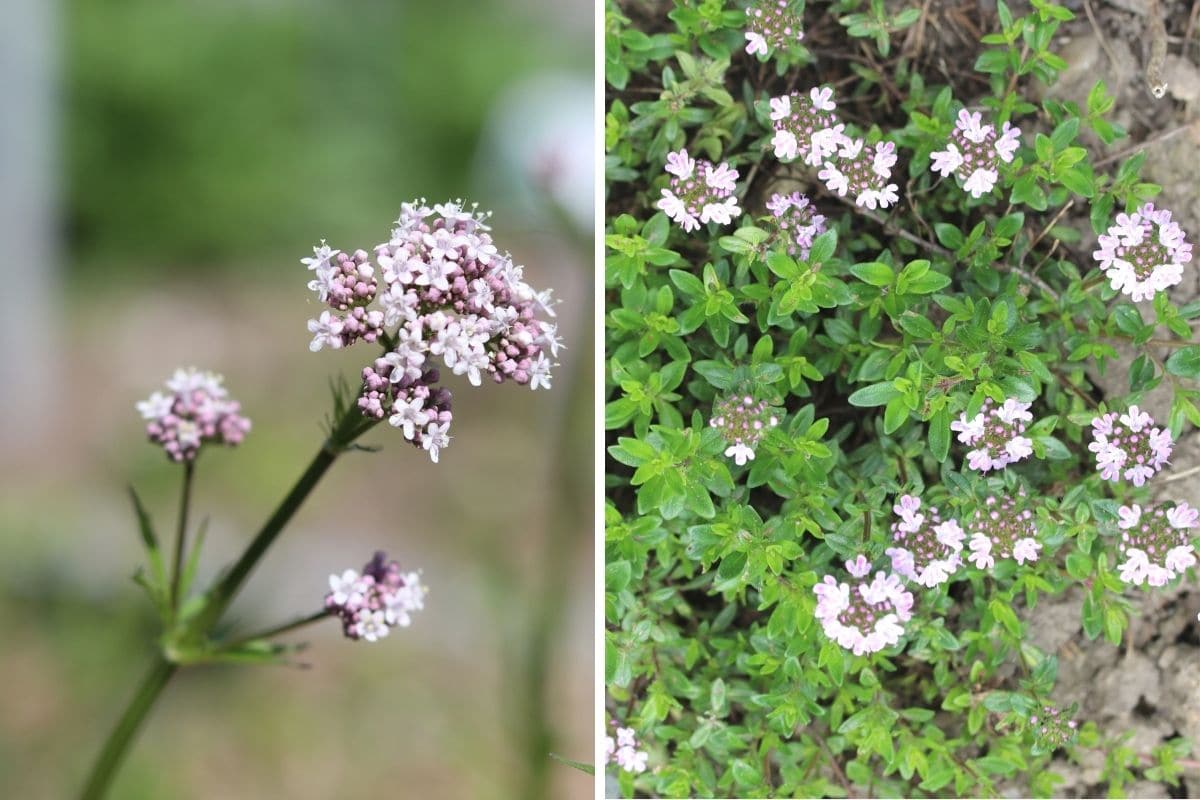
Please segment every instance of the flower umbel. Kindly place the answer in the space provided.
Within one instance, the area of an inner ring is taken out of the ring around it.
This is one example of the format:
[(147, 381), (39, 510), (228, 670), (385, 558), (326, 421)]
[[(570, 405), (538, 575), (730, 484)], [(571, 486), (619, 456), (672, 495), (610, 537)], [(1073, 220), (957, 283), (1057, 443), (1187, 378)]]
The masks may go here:
[(1035, 737), (1035, 748), (1041, 752), (1050, 752), (1071, 742), (1077, 737), (1077, 722), (1070, 718), (1074, 711), (1074, 705), (1070, 710), (1062, 711), (1052, 706), (1044, 706), (1040, 715), (1032, 715), (1029, 719), (1029, 725)]
[(1007, 122), (1003, 123), (998, 136), (993, 125), (982, 123), (980, 112), (972, 112), (962, 109), (958, 115), (956, 126), (944, 150), (931, 153), (931, 169), (943, 176), (955, 175), (960, 181), (963, 189), (977, 199), (993, 189), (999, 178), (999, 163), (1011, 163), (1020, 144), (1020, 129), (1012, 126)]
[(930, 507), (922, 511), (920, 498), (910, 495), (902, 495), (892, 510), (900, 518), (890, 526), (895, 545), (884, 551), (892, 560), (892, 568), (897, 574), (928, 588), (932, 588), (946, 581), (961, 565), (964, 532), (955, 520), (942, 521), (936, 507)]
[(957, 421), (951, 423), (951, 429), (958, 432), (958, 441), (974, 448), (968, 454), (968, 467), (983, 472), (1004, 468), (1032, 454), (1032, 440), (1025, 436), (1026, 423), (1033, 419), (1029, 412), (1030, 404), (1010, 398), (997, 408), (990, 399), (985, 399), (980, 411), (969, 419), (965, 411)]
[(814, 615), (822, 623), (825, 635), (856, 655), (877, 652), (897, 643), (904, 630), (902, 623), (910, 619), (914, 596), (904, 588), (898, 576), (880, 571), (869, 581), (865, 578), (872, 568), (863, 554), (854, 560), (845, 562), (846, 568), (857, 581), (852, 586), (846, 582), (839, 583), (834, 576), (828, 575), (813, 588), (818, 600)]
[(496, 383), (511, 381), (534, 389), (550, 389), (553, 360), (562, 346), (555, 326), (544, 317), (554, 317), (551, 291), (537, 292), (524, 281), (523, 268), (496, 249), (484, 220), (488, 217), (455, 201), (428, 207), (423, 200), (404, 204), (388, 241), (375, 247), (373, 259), (362, 249), (348, 255), (322, 244), (303, 263), (316, 274), (309, 286), (329, 308), (308, 323), (314, 349), (346, 347), (360, 340), (385, 343), (389, 351), (363, 370), (363, 388), (357, 404), (364, 415), (387, 421), (402, 431), (406, 440), (427, 451), (434, 462), (450, 441), (450, 393), (439, 385), (438, 363), (478, 387), (486, 378)]
[(1096, 454), (1097, 468), (1102, 479), (1115, 482), (1125, 479), (1140, 487), (1167, 464), (1173, 449), (1173, 441), (1169, 432), (1154, 426), (1153, 419), (1135, 405), (1122, 415), (1111, 411), (1092, 420), (1093, 442), (1089, 444), (1089, 450)]
[(1166, 503), (1143, 510), (1139, 505), (1123, 506), (1118, 509), (1121, 538), (1118, 548), (1124, 559), (1118, 566), (1122, 581), (1135, 585), (1145, 583), (1157, 587), (1163, 586), (1197, 562), (1194, 551), (1192, 530), (1197, 527), (1200, 512), (1186, 503)]
[(752, 55), (768, 55), (772, 49), (780, 49), (784, 50), (803, 39), (804, 35), (801, 29), (802, 19), (792, 6), (791, 0), (755, 0), (746, 11), (746, 52)]
[(755, 401), (750, 394), (721, 397), (715, 402), (709, 425), (717, 430), (728, 445), (724, 452), (725, 456), (733, 458), (736, 464), (740, 466), (755, 458), (755, 448), (768, 430), (779, 423), (779, 409), (770, 405), (764, 400)]
[(816, 212), (815, 207), (807, 197), (797, 191), (789, 195), (773, 194), (766, 206), (773, 216), (768, 220), (773, 227), (775, 240), (784, 243), (787, 254), (801, 260), (807, 260), (813, 240), (826, 230), (826, 217)]
[(714, 222), (722, 225), (729, 224), (742, 213), (734, 192), (739, 172), (725, 163), (717, 165), (703, 159), (697, 160), (690, 157), (685, 149), (668, 154), (665, 170), (671, 175), (669, 187), (662, 189), (662, 198), (656, 205), (687, 232), (695, 231), (703, 224)]
[(1098, 238), (1100, 249), (1093, 252), (1093, 256), (1110, 281), (1112, 288), (1128, 295), (1135, 301), (1150, 300), (1158, 293), (1181, 282), (1184, 264), (1191, 262), (1192, 248), (1179, 224), (1174, 222), (1170, 210), (1156, 208), (1152, 203), (1146, 203), (1132, 214), (1118, 213), (1114, 225)]
[(638, 743), (633, 728), (621, 727), (616, 720), (612, 720), (611, 724), (615, 730), (615, 736), (609, 734), (606, 739), (605, 764), (615, 763), (624, 771), (637, 774), (643, 772), (647, 769), (648, 754), (645, 750), (638, 750)]
[(166, 383), (167, 393), (155, 391), (147, 400), (136, 403), (136, 408), (147, 422), (146, 431), (151, 441), (162, 446), (169, 458), (177, 463), (194, 460), (204, 443), (215, 443), (233, 446), (241, 442), (250, 429), (251, 422), (240, 414), (240, 404), (229, 398), (220, 375), (191, 368), (179, 368)]
[(1038, 560), (1042, 546), (1037, 540), (1038, 531), (1032, 510), (1023, 507), (1024, 494), (1021, 490), (1016, 498), (989, 496), (966, 526), (966, 533), (970, 535), (969, 546), (971, 553), (966, 558), (980, 569), (991, 569), (998, 559), (1014, 558), (1019, 565)]
[(898, 186), (890, 181), (892, 168), (897, 160), (893, 142), (877, 142), (871, 150), (866, 150), (864, 139), (843, 139), (834, 153), (827, 155), (818, 176), (832, 192), (844, 197), (848, 195), (853, 197), (855, 204), (869, 209), (886, 208), (898, 201)]
[(836, 104), (833, 100), (833, 91), (829, 88), (812, 88), (807, 96), (798, 92), (770, 99), (770, 116), (775, 132), (772, 142), (775, 156), (783, 162), (801, 159), (810, 166), (818, 166), (840, 146), (849, 141), (844, 132), (844, 124), (839, 121), (835, 113)]
[(411, 613), (423, 609), (424, 596), (428, 589), (421, 584), (418, 572), (403, 572), (396, 561), (387, 561), (384, 552), (377, 552), (360, 574), (351, 568), (329, 577), (330, 592), (325, 596), (325, 606), (342, 620), (344, 634), (347, 638), (372, 642), (387, 636), (391, 627), (408, 627), (411, 623)]

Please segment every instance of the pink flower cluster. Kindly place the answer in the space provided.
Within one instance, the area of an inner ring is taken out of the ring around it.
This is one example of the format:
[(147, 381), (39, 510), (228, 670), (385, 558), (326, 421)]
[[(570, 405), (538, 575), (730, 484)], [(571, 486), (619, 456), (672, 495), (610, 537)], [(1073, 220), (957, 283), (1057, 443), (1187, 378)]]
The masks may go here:
[(774, 228), (774, 237), (785, 244), (786, 253), (791, 256), (800, 260), (807, 260), (813, 240), (826, 230), (826, 217), (816, 212), (816, 208), (807, 197), (797, 191), (789, 195), (773, 194), (766, 207), (772, 214), (770, 221)]
[(746, 11), (746, 53), (753, 55), (759, 54), (767, 55), (771, 49), (786, 49), (803, 39), (804, 35), (801, 29), (802, 19), (792, 6), (791, 0), (754, 0)]
[(986, 399), (979, 413), (969, 419), (964, 411), (959, 420), (951, 423), (951, 430), (958, 432), (958, 441), (973, 448), (968, 454), (968, 467), (983, 472), (1004, 468), (1032, 454), (1032, 441), (1024, 435), (1027, 423), (1033, 419), (1029, 411), (1031, 404), (1010, 398), (997, 408), (990, 399)]
[(1097, 468), (1102, 479), (1115, 482), (1125, 478), (1139, 488), (1167, 464), (1173, 449), (1173, 441), (1169, 432), (1154, 426), (1154, 419), (1134, 405), (1124, 414), (1112, 412), (1096, 417), (1092, 422), (1093, 441), (1088, 449), (1096, 454)]
[(203, 443), (217, 443), (233, 446), (239, 444), (250, 430), (251, 422), (240, 414), (240, 403), (229, 399), (221, 376), (191, 368), (180, 368), (166, 381), (167, 393), (156, 391), (147, 400), (136, 403), (136, 408), (147, 422), (146, 428), (149, 439), (162, 447), (172, 462), (194, 461)]
[(964, 532), (955, 520), (942, 521), (936, 507), (930, 507), (922, 512), (920, 499), (911, 495), (902, 495), (892, 510), (900, 518), (890, 526), (894, 544), (884, 552), (891, 558), (893, 571), (905, 578), (927, 588), (932, 588), (946, 581), (961, 566)]
[(627, 772), (638, 774), (647, 770), (648, 754), (645, 750), (638, 750), (638, 743), (633, 728), (620, 727), (615, 719), (610, 723), (615, 729), (615, 737), (611, 735), (606, 736), (605, 764), (616, 763), (619, 767)]
[(725, 456), (733, 458), (739, 467), (755, 458), (755, 448), (768, 430), (779, 423), (779, 409), (773, 407), (764, 400), (755, 401), (750, 394), (719, 398), (714, 405), (709, 425), (718, 431), (728, 445), (724, 452)]
[(1118, 527), (1122, 531), (1119, 550), (1124, 559), (1118, 566), (1121, 580), (1134, 585), (1140, 585), (1144, 582), (1156, 587), (1161, 587), (1197, 563), (1190, 531), (1197, 527), (1200, 512), (1186, 503), (1170, 503), (1143, 510), (1138, 504), (1120, 507)]
[(799, 158), (809, 165), (821, 168), (818, 174), (829, 190), (843, 197), (851, 195), (857, 205), (872, 209), (888, 207), (898, 201), (897, 186), (889, 181), (897, 159), (894, 143), (881, 141), (869, 149), (862, 138), (853, 138), (845, 134), (845, 126), (836, 115), (832, 88), (811, 88), (807, 98), (801, 92), (769, 99), (770, 116), (775, 132), (772, 142), (775, 156), (784, 162)]
[(511, 381), (534, 389), (550, 388), (552, 361), (562, 346), (555, 325), (538, 315), (554, 316), (551, 291), (537, 292), (524, 281), (523, 269), (495, 248), (484, 215), (455, 201), (428, 207), (422, 200), (404, 204), (388, 241), (375, 247), (373, 259), (362, 249), (348, 255), (321, 243), (303, 263), (315, 274), (309, 286), (329, 308), (308, 323), (313, 350), (342, 348), (361, 340), (382, 343), (388, 352), (363, 371), (363, 390), (357, 404), (365, 415), (388, 420), (415, 446), (425, 449), (436, 463), (439, 451), (449, 444), (450, 394), (435, 385), (440, 377), (435, 361), (479, 387), (485, 377), (496, 383)]
[(976, 199), (993, 190), (999, 178), (999, 163), (1012, 163), (1016, 151), (1020, 145), (1021, 130), (1004, 121), (998, 135), (993, 125), (982, 123), (980, 112), (972, 112), (962, 109), (958, 114), (956, 126), (944, 150), (932, 152), (931, 169), (944, 177), (953, 174), (960, 179), (962, 188)]
[(1173, 221), (1171, 211), (1157, 208), (1151, 203), (1147, 203), (1132, 214), (1118, 213), (1114, 224), (1098, 238), (1100, 249), (1092, 254), (1108, 278), (1113, 289), (1123, 292), (1135, 301), (1150, 300), (1158, 293), (1181, 282), (1184, 264), (1191, 262), (1192, 248), (1179, 224)]
[(428, 590), (421, 583), (417, 572), (404, 573), (396, 561), (388, 562), (384, 553), (377, 552), (361, 573), (349, 568), (340, 575), (334, 574), (329, 577), (330, 592), (325, 596), (325, 607), (342, 620), (344, 634), (347, 638), (372, 642), (387, 636), (392, 626), (407, 627), (411, 624), (411, 614), (424, 608), (424, 596)]
[(1070, 712), (1064, 712), (1053, 706), (1044, 706), (1041, 715), (1032, 715), (1029, 719), (1030, 728), (1034, 733), (1038, 743), (1045, 752), (1050, 752), (1074, 740), (1077, 730), (1077, 722), (1070, 718)]
[[(966, 533), (970, 535), (968, 560), (981, 569), (991, 569), (998, 559), (1013, 558), (1020, 565), (1038, 560), (1043, 545), (1037, 541), (1038, 530), (1034, 518), (1033, 512), (1011, 497), (1000, 498), (989, 496), (967, 524)], [(1022, 502), (1025, 495), (1022, 490), (1017, 496)]]
[(897, 643), (904, 632), (903, 623), (910, 619), (914, 598), (903, 586), (898, 575), (878, 571), (870, 581), (865, 578), (871, 570), (871, 565), (861, 553), (856, 559), (845, 562), (846, 569), (852, 577), (859, 579), (852, 585), (846, 582), (838, 582), (834, 576), (828, 575), (813, 588), (818, 600), (814, 616), (822, 623), (825, 634), (832, 640), (857, 655), (877, 652)]
[(739, 172), (725, 163), (717, 165), (703, 159), (698, 160), (691, 158), (685, 148), (668, 154), (665, 170), (671, 177), (668, 188), (664, 188), (657, 206), (687, 232), (695, 231), (703, 224), (714, 222), (721, 225), (729, 224), (741, 214), (735, 190)]

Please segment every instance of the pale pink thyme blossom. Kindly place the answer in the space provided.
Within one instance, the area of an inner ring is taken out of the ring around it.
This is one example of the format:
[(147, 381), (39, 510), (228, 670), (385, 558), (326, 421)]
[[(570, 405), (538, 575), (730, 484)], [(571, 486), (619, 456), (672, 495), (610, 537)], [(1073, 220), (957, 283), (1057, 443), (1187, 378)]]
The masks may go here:
[(1033, 732), (1038, 743), (1044, 752), (1050, 752), (1069, 743), (1074, 740), (1077, 732), (1077, 722), (1069, 716), (1074, 713), (1075, 706), (1064, 712), (1053, 706), (1044, 706), (1040, 715), (1032, 715), (1029, 719), (1030, 728)]
[(1200, 512), (1186, 503), (1167, 503), (1143, 510), (1138, 504), (1118, 508), (1118, 526), (1122, 533), (1118, 548), (1124, 559), (1118, 566), (1121, 580), (1134, 585), (1140, 585), (1144, 582), (1156, 587), (1164, 585), (1197, 563), (1191, 533), (1200, 518)]
[(554, 317), (551, 291), (537, 292), (525, 282), (523, 269), (495, 247), (483, 214), (456, 201), (429, 207), (421, 200), (404, 204), (387, 242), (376, 246), (373, 258), (361, 249), (349, 254), (332, 249), (323, 241), (303, 263), (315, 274), (309, 286), (328, 308), (308, 324), (314, 350), (343, 348), (360, 340), (385, 345), (386, 350), (363, 370), (363, 386), (357, 405), (365, 416), (388, 420), (414, 446), (424, 449), (435, 463), (450, 441), (451, 405), (449, 392), (439, 386), (439, 365), (479, 387), (485, 379), (498, 383), (509, 381), (535, 389), (550, 389), (553, 362), (562, 346), (556, 327), (544, 317)]
[(819, 166), (841, 146), (850, 141), (844, 132), (845, 125), (836, 117), (832, 88), (811, 88), (807, 96), (798, 92), (769, 99), (770, 117), (775, 132), (772, 141), (775, 157), (785, 162), (800, 159), (810, 166)]
[(913, 595), (905, 589), (897, 575), (878, 571), (872, 580), (865, 579), (872, 567), (864, 555), (859, 555), (856, 559), (845, 561), (846, 569), (855, 580), (854, 584), (839, 581), (830, 574), (813, 588), (818, 600), (814, 615), (822, 624), (825, 634), (840, 646), (858, 655), (877, 652), (897, 643), (904, 632), (903, 623), (912, 617)]
[(927, 588), (932, 588), (946, 581), (961, 566), (964, 532), (955, 520), (942, 521), (936, 507), (929, 507), (922, 512), (922, 503), (916, 496), (902, 495), (892, 509), (899, 519), (891, 527), (894, 545), (886, 549), (885, 554), (891, 558), (893, 570), (903, 577)]
[(721, 225), (728, 225), (742, 213), (734, 192), (739, 172), (725, 163), (715, 165), (706, 160), (690, 158), (685, 148), (668, 154), (665, 170), (671, 175), (669, 187), (662, 189), (662, 198), (656, 205), (687, 232), (695, 231), (703, 224), (714, 222)]
[(251, 422), (240, 414), (240, 404), (229, 398), (220, 375), (191, 368), (179, 368), (166, 383), (167, 393), (156, 391), (147, 400), (136, 403), (136, 408), (146, 422), (147, 435), (152, 442), (161, 445), (170, 459), (178, 463), (195, 459), (202, 445), (208, 443), (234, 446), (241, 442), (250, 429)]
[(724, 452), (725, 456), (733, 458), (739, 467), (755, 458), (755, 449), (762, 438), (772, 428), (778, 425), (780, 410), (763, 400), (756, 401), (750, 394), (722, 397), (715, 401), (709, 426), (716, 429), (728, 446)]
[(835, 152), (826, 156), (818, 176), (829, 190), (843, 197), (848, 195), (854, 199), (855, 204), (869, 209), (886, 208), (898, 201), (898, 186), (890, 181), (893, 167), (897, 160), (893, 142), (877, 142), (870, 151), (865, 149), (865, 141), (860, 138), (842, 140)]
[(962, 188), (976, 199), (991, 191), (999, 180), (999, 163), (1011, 163), (1020, 144), (1020, 129), (1003, 122), (999, 136), (992, 125), (982, 123), (980, 112), (969, 112), (965, 108), (959, 112), (955, 128), (944, 150), (932, 152), (931, 170), (943, 176), (955, 175), (961, 180)]
[(951, 430), (958, 432), (958, 441), (973, 448), (968, 454), (968, 467), (983, 472), (1004, 468), (1032, 454), (1032, 441), (1025, 435), (1026, 423), (1033, 419), (1029, 412), (1030, 404), (1010, 398), (997, 408), (989, 398), (985, 400), (979, 412), (970, 419), (965, 412), (960, 415), (960, 419), (951, 423)]
[(1173, 441), (1169, 432), (1154, 426), (1154, 420), (1136, 406), (1131, 406), (1125, 414), (1111, 412), (1096, 417), (1092, 422), (1093, 442), (1089, 444), (1089, 450), (1096, 454), (1097, 468), (1102, 479), (1115, 482), (1123, 478), (1140, 487), (1167, 464), (1173, 449)]
[(1170, 210), (1156, 208), (1152, 203), (1147, 203), (1131, 214), (1119, 213), (1114, 224), (1098, 238), (1100, 249), (1094, 251), (1093, 256), (1110, 281), (1112, 288), (1128, 295), (1135, 301), (1151, 300), (1157, 293), (1182, 282), (1183, 266), (1191, 261), (1192, 249), (1178, 223), (1173, 222)]
[(966, 525), (965, 534), (970, 535), (968, 560), (980, 569), (991, 569), (998, 559), (1012, 558), (1021, 564), (1038, 560), (1042, 545), (1037, 540), (1038, 532), (1032, 511), (1024, 507), (1024, 491), (1020, 490), (1016, 498), (989, 496)]
[(788, 255), (801, 260), (807, 260), (813, 240), (826, 230), (826, 217), (816, 212), (815, 207), (807, 197), (798, 192), (788, 195), (774, 194), (766, 205), (772, 216), (768, 222), (774, 227), (774, 241), (782, 242)]
[(639, 750), (635, 732), (633, 728), (621, 727), (616, 720), (612, 720), (610, 724), (614, 729), (615, 736), (606, 734), (605, 764), (615, 763), (624, 771), (636, 774), (644, 772), (647, 768), (648, 754), (645, 750)]
[(746, 53), (753, 55), (767, 55), (773, 49), (786, 50), (803, 39), (802, 20), (793, 7), (792, 0), (754, 0), (746, 11)]
[(423, 609), (427, 589), (421, 584), (418, 572), (403, 572), (396, 561), (387, 561), (384, 553), (378, 551), (360, 573), (352, 569), (329, 576), (330, 591), (325, 598), (325, 607), (341, 619), (345, 637), (373, 642), (387, 636), (391, 627), (409, 627), (412, 613)]

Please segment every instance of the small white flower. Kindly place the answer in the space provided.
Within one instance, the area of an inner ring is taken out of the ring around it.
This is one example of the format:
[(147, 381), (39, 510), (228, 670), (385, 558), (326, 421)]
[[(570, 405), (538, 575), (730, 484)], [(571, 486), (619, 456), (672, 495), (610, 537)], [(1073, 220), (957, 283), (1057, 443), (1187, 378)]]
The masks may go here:
[(738, 466), (742, 466), (756, 457), (753, 449), (744, 443), (738, 442), (728, 447), (724, 452), (724, 456), (733, 458), (735, 462)]
[(171, 412), (175, 401), (175, 397), (155, 391), (147, 400), (136, 402), (136, 408), (141, 414), (143, 418), (148, 420), (161, 418)]
[(386, 620), (386, 615), (384, 611), (380, 610), (373, 611), (364, 609), (358, 615), (355, 630), (359, 636), (369, 642), (374, 642), (387, 636), (389, 632), (389, 627)]
[(440, 450), (448, 446), (451, 438), (447, 433), (450, 423), (442, 423), (430, 422), (422, 435), (422, 447), (429, 452), (431, 459), (434, 463), (438, 463)]
[(748, 31), (744, 34), (747, 41), (745, 52), (752, 55), (761, 54), (767, 54), (768, 50), (767, 44), (765, 39), (760, 33)]
[(344, 326), (343, 321), (327, 310), (322, 312), (318, 320), (309, 320), (307, 324), (309, 332), (315, 334), (309, 349), (314, 352), (321, 350), (325, 345), (333, 349), (340, 349), (343, 343), (341, 335)]
[(358, 572), (352, 569), (347, 569), (341, 575), (333, 574), (329, 575), (329, 585), (332, 593), (330, 598), (335, 605), (344, 606), (352, 601), (357, 602), (362, 601), (363, 589)]
[(551, 372), (551, 363), (546, 357), (544, 353), (539, 353), (537, 360), (533, 362), (530, 367), (530, 379), (529, 383), (532, 390), (536, 390), (540, 388), (550, 389)]
[(389, 424), (401, 429), (406, 440), (413, 440), (417, 432), (422, 429), (429, 421), (429, 413), (424, 410), (422, 398), (414, 397), (407, 400), (400, 399), (395, 402), (392, 414), (389, 418)]

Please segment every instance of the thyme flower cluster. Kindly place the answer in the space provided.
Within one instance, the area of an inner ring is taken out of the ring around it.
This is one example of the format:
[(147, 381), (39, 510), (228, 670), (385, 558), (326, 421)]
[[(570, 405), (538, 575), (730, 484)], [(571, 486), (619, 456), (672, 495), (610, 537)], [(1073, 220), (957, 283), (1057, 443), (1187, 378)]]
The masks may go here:
[(802, 19), (792, 6), (792, 0), (754, 0), (746, 11), (746, 53), (753, 55), (768, 55), (771, 50), (785, 50), (803, 39), (804, 35), (801, 29)]
[(982, 507), (978, 508), (966, 527), (966, 533), (970, 536), (968, 560), (980, 569), (991, 569), (998, 559), (1013, 558), (1020, 565), (1038, 560), (1042, 546), (1037, 539), (1038, 532), (1032, 510), (1023, 507), (1024, 493), (1022, 489), (1016, 498), (991, 495), (986, 498)]
[(1183, 266), (1192, 260), (1192, 247), (1178, 223), (1172, 220), (1172, 214), (1169, 210), (1156, 208), (1153, 203), (1146, 203), (1131, 214), (1118, 213), (1113, 225), (1098, 237), (1099, 249), (1092, 254), (1109, 280), (1112, 288), (1129, 296), (1135, 301), (1150, 300), (1158, 293), (1182, 282)]
[(427, 589), (421, 584), (418, 572), (404, 572), (396, 561), (387, 561), (384, 552), (377, 552), (360, 573), (352, 569), (329, 576), (330, 591), (325, 597), (325, 607), (341, 619), (345, 636), (350, 639), (374, 642), (387, 636), (391, 627), (407, 627), (411, 624), (412, 614), (424, 608), (424, 599)]
[(750, 394), (730, 396), (718, 399), (714, 405), (709, 425), (718, 431), (728, 445), (723, 455), (731, 457), (739, 467), (755, 458), (755, 448), (768, 430), (779, 423), (779, 410), (763, 400), (756, 401)]
[(615, 735), (605, 735), (605, 764), (616, 763), (620, 769), (635, 774), (642, 773), (647, 769), (648, 755), (646, 751), (638, 749), (638, 742), (633, 728), (622, 727), (614, 720), (610, 723), (613, 727)]
[(937, 507), (929, 507), (923, 511), (920, 498), (907, 494), (900, 497), (893, 510), (899, 519), (891, 525), (893, 545), (884, 552), (891, 558), (893, 572), (926, 588), (932, 588), (946, 581), (961, 566), (964, 532), (955, 520), (941, 521)]
[(1122, 534), (1117, 548), (1125, 560), (1117, 565), (1122, 581), (1135, 585), (1147, 584), (1160, 588), (1197, 563), (1192, 539), (1200, 514), (1196, 509), (1185, 503), (1164, 503), (1144, 510), (1137, 504), (1120, 507), (1118, 527)]
[(452, 418), (450, 393), (438, 385), (441, 377), (437, 364), (477, 386), (488, 380), (549, 389), (555, 359), (561, 346), (556, 326), (544, 317), (555, 317), (550, 291), (537, 292), (524, 281), (523, 269), (495, 247), (484, 214), (455, 201), (428, 207), (423, 200), (405, 204), (388, 240), (375, 248), (372, 257), (360, 249), (348, 255), (321, 243), (303, 263), (315, 274), (309, 286), (329, 308), (308, 323), (312, 350), (339, 349), (361, 341), (384, 344), (386, 351), (362, 372), (363, 386), (357, 405), (364, 415), (387, 420), (413, 445), (425, 449), (435, 463), (450, 440), (448, 431)]
[(662, 188), (662, 197), (656, 205), (687, 232), (695, 231), (703, 224), (713, 222), (723, 225), (729, 224), (741, 214), (737, 197), (733, 195), (739, 174), (737, 170), (724, 163), (716, 165), (708, 160), (691, 158), (685, 148), (667, 155), (665, 170), (671, 177), (668, 188)]
[(1089, 444), (1089, 450), (1095, 453), (1097, 468), (1103, 480), (1115, 482), (1124, 479), (1139, 487), (1143, 485), (1167, 464), (1173, 449), (1173, 441), (1169, 432), (1155, 426), (1152, 417), (1134, 405), (1125, 413), (1110, 412), (1096, 417), (1092, 422), (1093, 442)]
[(968, 454), (968, 466), (981, 472), (1002, 469), (1032, 454), (1032, 440), (1025, 436), (1026, 423), (1033, 419), (1029, 411), (1031, 404), (1010, 398), (998, 407), (990, 399), (985, 400), (979, 412), (970, 418), (965, 412), (960, 415), (960, 419), (951, 423), (951, 430), (958, 432), (958, 441), (973, 448)]
[(931, 170), (944, 177), (954, 175), (958, 178), (963, 189), (976, 199), (992, 191), (1000, 177), (999, 168), (1000, 163), (1011, 163), (1020, 144), (1021, 130), (1005, 122), (998, 133), (992, 124), (983, 124), (980, 112), (972, 112), (962, 109), (958, 114), (955, 127), (944, 150), (931, 153)]
[(872, 568), (866, 557), (860, 554), (853, 560), (845, 561), (845, 568), (856, 581), (852, 584), (844, 581), (840, 582), (832, 575), (827, 575), (813, 588), (818, 600), (814, 615), (822, 624), (826, 636), (857, 655), (877, 652), (897, 643), (904, 632), (903, 623), (911, 619), (914, 597), (904, 588), (897, 574), (878, 571), (872, 579), (866, 579)]
[(818, 212), (808, 197), (798, 192), (794, 192), (788, 195), (774, 193), (765, 206), (772, 216), (767, 220), (773, 229), (774, 241), (780, 243), (789, 255), (800, 260), (807, 260), (814, 239), (826, 230), (826, 217)]
[(240, 414), (240, 403), (229, 398), (220, 375), (191, 368), (179, 368), (166, 383), (167, 392), (155, 391), (147, 400), (136, 403), (136, 408), (146, 422), (146, 430), (149, 440), (160, 445), (173, 462), (188, 462), (196, 458), (202, 446), (207, 443), (235, 446), (241, 442), (251, 427), (250, 420)]

